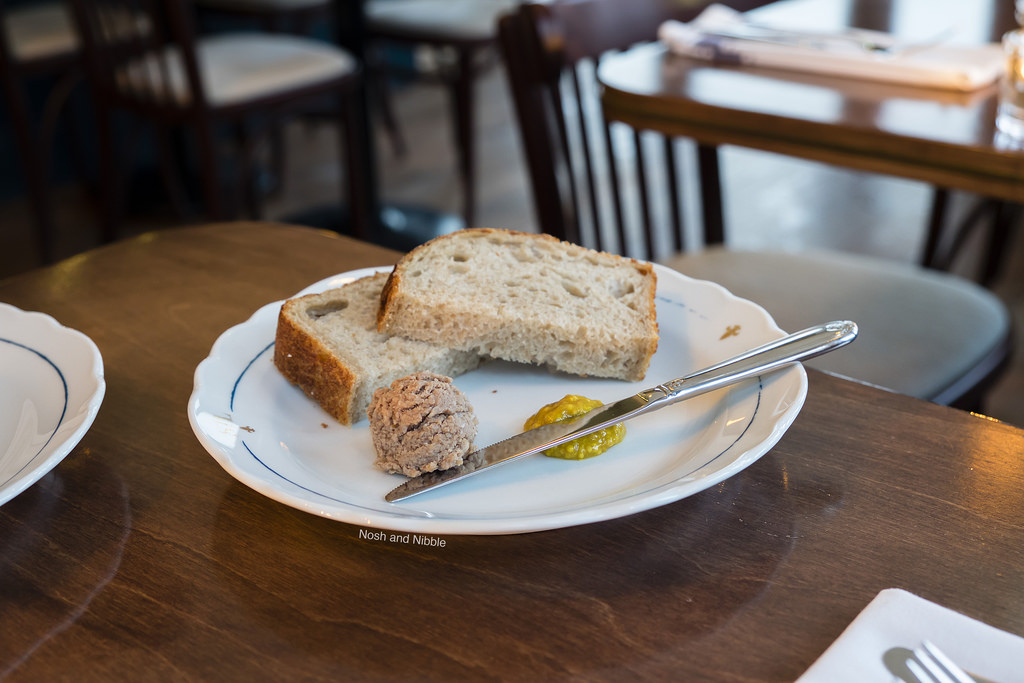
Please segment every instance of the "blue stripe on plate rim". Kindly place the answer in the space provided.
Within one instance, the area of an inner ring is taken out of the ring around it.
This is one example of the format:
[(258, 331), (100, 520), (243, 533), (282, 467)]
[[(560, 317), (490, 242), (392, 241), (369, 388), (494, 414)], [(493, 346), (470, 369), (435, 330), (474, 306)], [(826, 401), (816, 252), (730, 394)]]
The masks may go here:
[(0, 342), (6, 343), (23, 349), (35, 354), (53, 368), (62, 383), (64, 395), (64, 403), (57, 423), (44, 444), (40, 448), (19, 470), (0, 483), (0, 487), (5, 486), (19, 476), (45, 451), (62, 425), (67, 412), (69, 397), (68, 385), (63, 372), (47, 355), (38, 350), (19, 342), (6, 338), (0, 338)]

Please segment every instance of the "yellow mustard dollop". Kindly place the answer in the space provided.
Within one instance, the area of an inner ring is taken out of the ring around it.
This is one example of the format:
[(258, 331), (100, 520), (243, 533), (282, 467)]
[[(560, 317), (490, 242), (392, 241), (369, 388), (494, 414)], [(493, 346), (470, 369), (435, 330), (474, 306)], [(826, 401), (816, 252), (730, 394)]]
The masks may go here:
[[(617, 424), (580, 438), (551, 448), (543, 452), (547, 456), (565, 459), (580, 460), (596, 456), (606, 451), (623, 440), (626, 432), (624, 424)], [(528, 430), (544, 425), (576, 417), (602, 405), (601, 402), (581, 396), (569, 394), (557, 401), (544, 406), (526, 421), (523, 429)]]

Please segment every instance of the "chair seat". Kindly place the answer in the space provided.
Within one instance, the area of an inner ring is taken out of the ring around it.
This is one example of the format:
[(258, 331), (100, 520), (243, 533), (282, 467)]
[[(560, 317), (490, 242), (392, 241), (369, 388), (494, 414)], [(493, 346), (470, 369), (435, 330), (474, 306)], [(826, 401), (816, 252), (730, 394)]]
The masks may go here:
[(924, 399), (933, 401), (1002, 345), (1009, 338), (1011, 322), (1005, 306), (989, 291), (962, 278), (901, 263), (844, 253), (808, 252), (750, 252), (716, 248), (669, 258), (663, 263), (687, 275), (719, 283), (734, 294), (762, 305), (783, 329), (793, 332), (828, 320), (851, 319), (861, 327), (858, 339), (846, 349), (809, 361), (806, 365)]
[(54, 2), (15, 7), (6, 12), (4, 18), (4, 26), (12, 54), (16, 61), (24, 63), (70, 55), (79, 50), (79, 37), (73, 26), (68, 8), (62, 3)]
[(371, 31), (383, 32), (394, 31), (428, 35), (437, 39), (488, 40), (495, 38), (497, 18), (518, 4), (517, 0), (368, 0), (366, 6), (367, 24)]
[[(324, 42), (291, 35), (254, 33), (250, 34), (225, 34), (201, 38), (197, 44), (197, 58), (208, 101), (212, 106), (221, 107), (239, 104), (351, 74), (356, 70), (356, 61), (348, 52)], [(181, 105), (189, 101), (188, 87), (180, 57), (171, 49), (167, 81), (171, 96)], [(138, 80), (140, 90), (144, 91), (151, 86), (146, 85), (151, 75), (160, 72), (155, 59), (132, 65), (124, 76), (130, 88), (133, 80)]]

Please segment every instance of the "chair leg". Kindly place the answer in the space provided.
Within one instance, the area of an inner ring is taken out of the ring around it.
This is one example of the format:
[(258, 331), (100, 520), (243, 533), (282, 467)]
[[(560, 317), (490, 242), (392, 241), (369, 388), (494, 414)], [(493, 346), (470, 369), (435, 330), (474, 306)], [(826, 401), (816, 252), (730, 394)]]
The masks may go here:
[(926, 240), (921, 258), (921, 265), (930, 268), (938, 268), (938, 253), (949, 205), (949, 190), (941, 187), (935, 187), (929, 216)]
[(476, 50), (471, 47), (459, 47), (457, 53), (457, 72), (452, 83), (453, 116), (459, 171), (463, 189), (463, 215), (466, 226), (471, 227), (475, 221), (476, 188), (475, 183), (475, 160), (474, 137), (475, 120), (473, 101)]
[(264, 189), (267, 196), (279, 192), (283, 186), (286, 169), (286, 152), (285, 127), (283, 123), (274, 127), (269, 133), (269, 163), (268, 167), (269, 183)]
[(373, 76), (367, 83), (374, 107), (379, 114), (385, 130), (390, 140), (395, 156), (400, 158), (406, 156), (408, 148), (392, 105), (392, 92), (388, 78), (387, 68), (384, 64), (384, 58), (376, 54), (380, 50), (375, 50), (368, 59)]
[(96, 120), (100, 175), (99, 181), (101, 240), (106, 243), (113, 241), (118, 234), (121, 218), (122, 202), (121, 191), (122, 187), (121, 166), (118, 160), (118, 151), (112, 129), (112, 119), (113, 113), (107, 105), (99, 102), (96, 105)]
[(184, 220), (191, 214), (189, 207), (188, 192), (183, 185), (181, 178), (183, 164), (179, 164), (176, 152), (176, 147), (171, 138), (171, 131), (163, 125), (153, 125), (153, 133), (157, 146), (159, 171), (172, 209), (179, 220)]
[(996, 205), (987, 245), (985, 251), (985, 255), (979, 280), (985, 286), (991, 285), (1000, 274), (1005, 260), (1010, 233), (1020, 218), (1020, 205), (1007, 202), (999, 201)]
[(988, 284), (997, 276), (1011, 228), (1016, 219), (1018, 206), (1004, 201), (983, 197), (977, 199), (966, 215), (950, 228), (950, 236), (943, 241), (949, 197), (948, 191), (940, 188), (936, 190), (932, 206), (927, 239), (921, 262), (924, 266), (941, 270), (950, 270), (956, 257), (976, 229), (988, 226), (989, 236), (977, 280), (983, 284)]
[(361, 114), (356, 97), (343, 97), (339, 105), (339, 151), (344, 169), (343, 191), (346, 197), (349, 208), (349, 233), (358, 239), (369, 240), (375, 232), (374, 227), (374, 201), (368, 178), (363, 171), (367, 166), (368, 161), (364, 156), (364, 145), (367, 141), (361, 139), (357, 123)]
[(212, 124), (205, 120), (197, 123), (195, 127), (202, 186), (208, 217), (213, 220), (223, 220), (227, 218), (220, 187), (216, 148)]
[(48, 163), (32, 149), (30, 142), (26, 139), (22, 142), (20, 133), (15, 135), (19, 140), (20, 153), (23, 159), (27, 189), (36, 224), (35, 235), (36, 247), (43, 263), (51, 263), (56, 257), (54, 244), (55, 238), (55, 222), (52, 210), (48, 179)]
[(40, 154), (47, 165), (53, 157), (52, 145), (56, 139), (57, 129), (64, 117), (70, 140), (68, 150), (76, 178), (84, 189), (88, 198), (95, 203), (99, 191), (92, 185), (86, 160), (88, 156), (82, 148), (83, 135), (81, 130), (79, 116), (86, 116), (82, 106), (73, 106), (82, 104), (74, 95), (84, 78), (80, 72), (72, 71), (61, 76), (47, 96), (43, 110), (40, 126)]
[(705, 243), (710, 244), (722, 244), (725, 238), (720, 168), (718, 150), (717, 146), (707, 145), (698, 145), (697, 150)]
[[(26, 190), (35, 219), (35, 240), (40, 260), (45, 264), (54, 260), (54, 220), (50, 203), (48, 183), (48, 161), (37, 147), (39, 138), (33, 129), (30, 118), (27, 97), (14, 78), (4, 78), (2, 82), (5, 95), (9, 105), (10, 117), (14, 132), (13, 137), (23, 164)], [(0, 54), (0, 58), (5, 58), (6, 54)]]
[(89, 89), (84, 87), (71, 94), (69, 103), (68, 128), (70, 139), (70, 156), (77, 176), (98, 220), (100, 215), (101, 193), (100, 186), (102, 179), (97, 177), (96, 169), (92, 168), (94, 155), (88, 152), (85, 141), (95, 135), (95, 106)]
[(55, 260), (55, 222), (51, 206), (47, 169), (49, 165), (30, 151), (23, 151), (22, 155), (25, 160), (27, 190), (36, 220), (36, 246), (43, 263), (49, 263)]
[[(237, 174), (239, 185), (238, 189), (239, 199), (235, 204), (242, 207), (251, 220), (262, 220), (262, 207), (259, 169), (256, 160), (256, 151), (255, 147), (258, 136), (251, 128), (249, 122), (243, 120), (237, 123), (236, 132), (239, 156)], [(282, 132), (282, 125), (272, 124), (272, 131)]]

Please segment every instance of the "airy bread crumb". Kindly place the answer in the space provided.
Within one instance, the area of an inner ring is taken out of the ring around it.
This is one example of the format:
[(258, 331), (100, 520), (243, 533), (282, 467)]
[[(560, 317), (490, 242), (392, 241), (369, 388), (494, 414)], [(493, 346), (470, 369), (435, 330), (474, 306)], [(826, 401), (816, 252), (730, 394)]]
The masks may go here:
[(378, 273), (325, 292), (291, 299), (283, 304), (279, 315), (274, 350), (274, 362), (279, 371), (342, 424), (353, 424), (364, 418), (374, 390), (415, 371), (428, 371), (449, 376), (457, 376), (477, 367), (482, 360), (478, 354), (380, 333), (376, 330), (376, 316), (382, 289), (389, 274)]
[(642, 380), (659, 341), (655, 307), (656, 276), (650, 264), (581, 247), (546, 235), (480, 228), (463, 230), (431, 240), (408, 253), (396, 266), (383, 290), (377, 321), (379, 331), (504, 360), (546, 365), (569, 374)]

